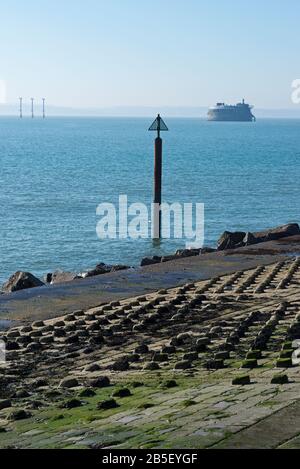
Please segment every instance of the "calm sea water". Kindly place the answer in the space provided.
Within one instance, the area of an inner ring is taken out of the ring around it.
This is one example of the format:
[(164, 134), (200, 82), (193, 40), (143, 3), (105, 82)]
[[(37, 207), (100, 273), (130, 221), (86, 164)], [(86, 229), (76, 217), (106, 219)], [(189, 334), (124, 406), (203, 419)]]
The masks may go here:
[[(147, 132), (151, 119), (115, 118), (62, 118), (34, 119), (0, 118), (0, 283), (16, 270), (28, 270), (38, 275), (58, 269), (81, 271), (100, 262), (136, 265), (143, 256), (172, 252), (184, 246), (184, 240), (164, 240), (160, 246), (154, 246), (151, 240), (98, 240), (96, 233), (96, 206), (102, 202), (117, 202), (119, 194), (128, 194), (129, 202), (141, 201), (150, 204), (152, 197), (153, 165), (153, 133)], [(299, 222), (300, 138), (300, 120), (261, 120), (255, 123), (211, 123), (195, 119), (165, 119), (171, 131), (163, 134), (164, 149), (163, 197), (165, 202), (205, 202), (205, 245), (213, 245), (224, 230), (255, 230), (291, 221)]]

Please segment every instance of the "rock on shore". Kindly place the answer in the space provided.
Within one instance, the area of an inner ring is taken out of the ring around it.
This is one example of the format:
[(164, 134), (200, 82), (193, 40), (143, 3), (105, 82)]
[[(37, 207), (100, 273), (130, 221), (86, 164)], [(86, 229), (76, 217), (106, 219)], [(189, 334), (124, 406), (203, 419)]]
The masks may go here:
[(52, 273), (48, 273), (46, 277), (47, 279), (47, 283), (54, 284), (68, 282), (78, 279), (86, 278), (104, 274), (111, 272), (128, 269), (130, 267), (123, 265), (108, 265), (104, 263), (99, 263), (101, 264), (97, 264), (95, 268), (85, 272), (81, 273), (58, 271)]
[(106, 273), (113, 272), (121, 270), (125, 270), (129, 268), (128, 266), (124, 265), (108, 265), (104, 263), (99, 263), (101, 264), (97, 264), (95, 268), (82, 274), (82, 278), (90, 277), (98, 275), (101, 275)]
[[(258, 232), (233, 232), (225, 231), (219, 239), (217, 245), (217, 250), (220, 251), (228, 249), (233, 249), (273, 240), (277, 240), (289, 236), (300, 235), (300, 229), (298, 223), (292, 223)], [(108, 265), (104, 263), (99, 263), (92, 269), (83, 273), (63, 272), (59, 271), (52, 273), (47, 273), (45, 279), (46, 283), (54, 284), (73, 281), (73, 280), (100, 275), (121, 270), (130, 269), (125, 265)], [(46, 285), (42, 281), (29, 272), (18, 271), (12, 275), (2, 288), (2, 293), (8, 293), (16, 291)], [(214, 248), (205, 247), (201, 249), (185, 249), (177, 250), (175, 254), (162, 256), (147, 257), (143, 258), (140, 265), (145, 266), (179, 259), (214, 252)]]
[(7, 282), (3, 285), (2, 290), (4, 293), (8, 293), (16, 291), (35, 287), (42, 286), (45, 284), (39, 279), (30, 273), (28, 272), (17, 271), (11, 276)]
[(272, 240), (277, 240), (281, 238), (289, 236), (298, 235), (300, 234), (300, 229), (298, 224), (296, 223), (289, 223), (291, 224), (281, 225), (281, 226), (266, 230), (259, 232), (257, 232), (253, 233), (258, 242), (262, 242)]
[(141, 260), (141, 267), (149, 265), (151, 265), (163, 262), (167, 262), (172, 260), (176, 260), (182, 258), (197, 256), (203, 254), (211, 253), (216, 251), (216, 249), (209, 247), (202, 247), (204, 248), (185, 249), (181, 249), (177, 250), (175, 254), (171, 255), (161, 256), (146, 257)]
[(72, 272), (56, 271), (50, 274), (47, 274), (47, 283), (55, 284), (60, 283), (72, 281), (79, 278), (83, 278), (81, 276), (76, 273)]
[(31, 273), (19, 271), (15, 272), (3, 286), (1, 292), (2, 293), (9, 293), (21, 290), (45, 285), (45, 284), (56, 284), (75, 281), (74, 280), (103, 274), (128, 269), (129, 267), (125, 265), (109, 265), (101, 263), (91, 270), (80, 274), (74, 272), (58, 271), (47, 273), (45, 276), (45, 283)]
[(258, 232), (250, 233), (252, 232), (233, 232), (225, 231), (221, 236), (218, 241), (217, 245), (217, 249), (220, 250), (232, 249), (259, 243), (273, 240), (277, 240), (285, 237), (292, 236), (300, 234), (300, 229), (297, 223), (288, 224)]

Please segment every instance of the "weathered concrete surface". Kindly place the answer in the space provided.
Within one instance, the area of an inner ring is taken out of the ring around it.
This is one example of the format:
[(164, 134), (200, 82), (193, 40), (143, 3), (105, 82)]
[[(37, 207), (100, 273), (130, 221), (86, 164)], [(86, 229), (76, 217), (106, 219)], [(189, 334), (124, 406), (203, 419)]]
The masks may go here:
[[(300, 435), (300, 402), (299, 400), (271, 414), (255, 424), (239, 432), (216, 445), (215, 448), (238, 449), (251, 449), (255, 448), (260, 449), (267, 449), (276, 448), (288, 441), (294, 437)], [(276, 396), (273, 397), (276, 401)], [(288, 399), (286, 404), (289, 404)]]
[[(7, 362), (0, 365), (0, 448), (268, 448), (299, 447), (300, 419), (300, 387), (299, 364), (284, 369), (277, 366), (282, 354), (291, 353), (291, 340), (300, 336), (300, 259), (291, 258), (284, 261), (174, 288), (127, 299), (42, 322), (38, 322), (0, 334), (7, 347)], [(263, 335), (266, 339), (261, 345), (260, 354), (254, 368), (244, 368), (249, 353), (257, 352), (257, 339)], [(226, 354), (222, 369), (206, 367), (221, 353)], [(231, 381), (238, 376), (247, 374), (251, 384), (235, 386)], [(272, 378), (279, 373), (289, 376), (286, 384), (272, 384)], [(110, 386), (99, 387), (99, 378), (104, 376), (110, 380)], [(61, 387), (61, 381), (67, 378), (73, 381), (72, 388)], [(177, 368), (185, 360), (190, 364), (186, 369)], [(100, 403), (112, 404), (116, 404), (109, 408), (98, 407)], [(149, 364), (156, 364), (156, 368), (149, 369)], [(127, 366), (115, 366), (127, 362)]]
[(63, 284), (40, 287), (0, 296), (0, 319), (27, 320), (52, 317), (80, 308), (87, 308), (117, 299), (126, 298), (150, 292), (162, 288), (171, 288), (191, 281), (202, 280), (241, 270), (249, 269), (259, 265), (266, 265), (280, 260), (289, 255), (300, 253), (300, 236), (293, 237), (238, 249), (219, 252), (181, 259), (136, 269), (111, 273), (90, 278), (76, 280)]

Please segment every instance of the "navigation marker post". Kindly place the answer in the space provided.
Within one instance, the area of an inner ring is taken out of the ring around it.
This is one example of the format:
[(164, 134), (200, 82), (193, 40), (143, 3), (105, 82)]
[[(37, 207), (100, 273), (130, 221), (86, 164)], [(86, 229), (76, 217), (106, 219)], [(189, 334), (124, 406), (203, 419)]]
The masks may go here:
[(160, 131), (168, 131), (168, 128), (163, 120), (159, 113), (157, 117), (148, 130), (151, 131), (157, 131), (157, 138), (155, 139), (154, 162), (154, 208), (152, 216), (153, 223), (152, 228), (152, 239), (161, 239), (161, 198), (162, 188), (161, 190), (162, 182), (162, 140), (160, 137)]

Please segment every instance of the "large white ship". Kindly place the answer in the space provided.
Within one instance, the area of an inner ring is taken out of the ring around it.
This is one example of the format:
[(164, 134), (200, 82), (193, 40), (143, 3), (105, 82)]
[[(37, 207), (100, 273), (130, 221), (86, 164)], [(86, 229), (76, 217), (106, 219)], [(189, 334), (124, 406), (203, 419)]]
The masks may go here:
[(251, 122), (256, 120), (255, 116), (252, 113), (252, 108), (249, 104), (245, 103), (244, 98), (241, 103), (237, 103), (236, 105), (228, 105), (224, 103), (218, 103), (214, 106), (209, 109), (208, 114), (208, 121), (230, 121), (247, 122)]

